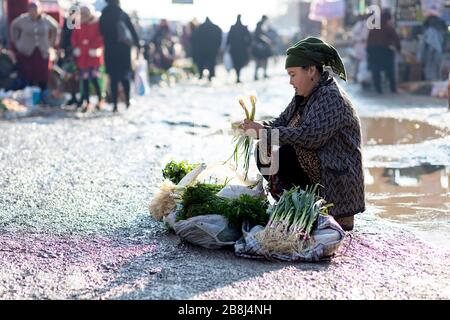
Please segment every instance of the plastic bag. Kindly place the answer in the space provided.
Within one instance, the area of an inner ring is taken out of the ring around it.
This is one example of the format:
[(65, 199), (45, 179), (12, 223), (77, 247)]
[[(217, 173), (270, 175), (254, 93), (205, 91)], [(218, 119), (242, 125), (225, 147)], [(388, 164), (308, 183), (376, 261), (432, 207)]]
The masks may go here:
[(193, 217), (186, 220), (176, 221), (178, 213), (174, 212), (164, 218), (164, 222), (168, 224), (175, 232), (178, 236), (189, 243), (210, 249), (218, 249), (234, 245), (241, 236), (241, 233), (237, 230), (229, 226), (228, 220), (223, 215), (205, 215)]
[(177, 185), (183, 187), (188, 185), (195, 181), (202, 172), (207, 168), (206, 164), (203, 163), (198, 166), (198, 167), (194, 169), (185, 176)]
[(224, 164), (211, 164), (207, 165), (206, 169), (198, 176), (196, 180), (200, 182), (206, 183), (225, 184), (226, 181), (229, 184), (245, 186), (254, 185), (259, 181), (245, 181), (241, 175), (230, 165)]
[(140, 96), (142, 96), (146, 95), (149, 91), (148, 74), (147, 69), (148, 71), (148, 64), (146, 60), (141, 56), (137, 62), (137, 66), (135, 72), (134, 82), (136, 94)]
[(263, 184), (263, 180), (261, 179), (257, 186), (251, 189), (245, 186), (239, 185), (228, 185), (223, 188), (218, 194), (217, 192), (217, 196), (224, 198), (231, 199), (238, 199), (242, 195), (248, 195), (254, 197), (264, 197), (266, 196), (264, 191)]

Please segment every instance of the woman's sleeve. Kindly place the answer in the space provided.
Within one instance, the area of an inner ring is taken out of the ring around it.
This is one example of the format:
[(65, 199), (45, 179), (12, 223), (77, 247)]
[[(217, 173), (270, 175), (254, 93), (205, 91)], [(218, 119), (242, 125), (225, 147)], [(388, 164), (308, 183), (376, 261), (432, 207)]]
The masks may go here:
[(393, 33), (394, 41), (396, 47), (398, 51), (401, 51), (401, 41), (399, 36), (395, 29), (393, 29)]
[(276, 118), (271, 120), (265, 121), (263, 121), (263, 125), (267, 127), (270, 127), (275, 128), (273, 127), (287, 126), (287, 124), (289, 120), (289, 115), (291, 114), (292, 110), (295, 106), (295, 97), (294, 97), (285, 110)]
[(129, 29), (131, 33), (135, 43), (135, 46), (138, 48), (140, 48), (140, 41), (134, 26), (130, 19), (128, 15), (124, 14), (126, 15), (125, 23), (126, 21), (127, 26)]
[(11, 31), (11, 40), (15, 45), (20, 38), (21, 34), (21, 25), (20, 27), (21, 22), (21, 18), (19, 17), (12, 21), (10, 29)]
[(99, 29), (100, 33), (104, 39), (106, 32), (107, 34), (106, 29), (106, 23), (104, 14), (103, 13), (100, 17), (99, 22)]
[(50, 16), (47, 16), (47, 20), (49, 24), (49, 30), (50, 28), (49, 37), (49, 42), (51, 46), (56, 46), (58, 43), (59, 38), (60, 34), (60, 27), (58, 23), (55, 19)]
[(337, 94), (319, 94), (313, 110), (309, 111), (301, 125), (295, 128), (279, 127), (279, 139), (280, 145), (290, 144), (291, 145), (299, 145), (304, 148), (309, 149), (318, 149), (325, 145), (329, 139), (333, 137), (345, 124), (345, 119), (346, 110), (344, 106), (342, 98)]

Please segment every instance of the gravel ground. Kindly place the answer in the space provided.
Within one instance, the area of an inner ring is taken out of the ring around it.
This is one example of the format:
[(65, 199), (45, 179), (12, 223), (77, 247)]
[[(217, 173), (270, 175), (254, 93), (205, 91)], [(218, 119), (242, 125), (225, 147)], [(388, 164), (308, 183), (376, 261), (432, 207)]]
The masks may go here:
[[(432, 247), (418, 239), (414, 234), (399, 225), (377, 218), (375, 208), (369, 207), (367, 212), (356, 217), (356, 229), (346, 239), (337, 256), (332, 261), (315, 264), (286, 264), (236, 258), (231, 250), (212, 251), (185, 244), (149, 216), (147, 206), (161, 180), (161, 165), (170, 155), (181, 159), (217, 161), (230, 151), (222, 145), (229, 139), (217, 133), (219, 120), (228, 124), (235, 112), (221, 107), (214, 111), (202, 106), (214, 104), (214, 91), (224, 91), (225, 86), (212, 87), (195, 83), (181, 88), (155, 88), (150, 97), (139, 99), (130, 111), (114, 116), (108, 111), (84, 115), (70, 112), (54, 112), (50, 115), (12, 121), (0, 121), (2, 136), (0, 142), (0, 299), (418, 299), (450, 299), (450, 252)], [(277, 103), (285, 96), (274, 94), (273, 101)], [(188, 121), (195, 116), (198, 123)], [(233, 92), (229, 100), (234, 101)]]

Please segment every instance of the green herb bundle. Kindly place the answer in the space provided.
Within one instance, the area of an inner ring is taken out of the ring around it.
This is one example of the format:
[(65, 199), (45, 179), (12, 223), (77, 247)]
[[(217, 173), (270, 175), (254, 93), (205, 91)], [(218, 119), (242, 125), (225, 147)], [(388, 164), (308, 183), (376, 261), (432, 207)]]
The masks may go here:
[(173, 182), (174, 184), (178, 184), (186, 175), (194, 169), (200, 165), (198, 164), (190, 164), (186, 161), (177, 162), (173, 161), (168, 162), (162, 172), (164, 178), (169, 180)]
[(217, 214), (225, 216), (228, 220), (230, 225), (240, 230), (243, 222), (246, 221), (253, 225), (266, 225), (269, 219), (267, 212), (268, 204), (266, 199), (257, 197), (253, 197), (246, 195), (242, 195), (237, 199), (228, 199), (217, 196), (216, 193), (222, 189), (223, 185), (215, 185), (198, 183), (199, 184), (188, 186), (183, 194), (182, 199), (183, 211), (177, 220), (182, 220), (201, 215)]

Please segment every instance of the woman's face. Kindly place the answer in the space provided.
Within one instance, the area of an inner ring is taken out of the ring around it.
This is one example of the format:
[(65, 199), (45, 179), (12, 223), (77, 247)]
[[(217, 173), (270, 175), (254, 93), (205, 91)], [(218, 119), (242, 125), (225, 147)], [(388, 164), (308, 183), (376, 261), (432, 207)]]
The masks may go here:
[(89, 21), (91, 18), (91, 10), (90, 12), (89, 8), (83, 7), (80, 10), (80, 19), (81, 23), (85, 23)]
[(28, 11), (28, 12), (32, 19), (37, 19), (39, 16), (41, 12), (39, 11), (41, 11), (39, 7), (33, 4), (29, 6)]
[(295, 88), (296, 94), (302, 96), (307, 97), (313, 89), (315, 83), (310, 79), (314, 79), (316, 70), (315, 67), (309, 67), (305, 69), (301, 67), (290, 67), (286, 69), (290, 79), (290, 84)]

